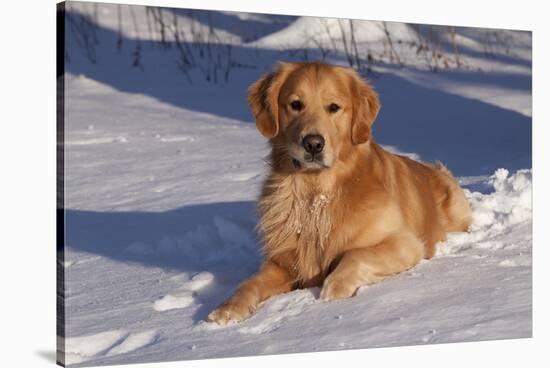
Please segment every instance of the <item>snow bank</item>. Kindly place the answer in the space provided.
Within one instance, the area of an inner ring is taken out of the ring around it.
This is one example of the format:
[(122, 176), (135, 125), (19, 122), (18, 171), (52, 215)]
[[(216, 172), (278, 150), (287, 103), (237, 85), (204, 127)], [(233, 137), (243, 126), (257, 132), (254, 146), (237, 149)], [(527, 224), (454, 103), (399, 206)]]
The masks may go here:
[(439, 254), (452, 254), (467, 247), (475, 246), (488, 249), (498, 249), (503, 247), (503, 243), (490, 239), (512, 227), (530, 221), (532, 217), (532, 169), (520, 170), (510, 176), (508, 170), (500, 168), (486, 182), (494, 187), (494, 192), (489, 194), (483, 194), (479, 192), (472, 192), (465, 188), (465, 192), (473, 211), (473, 222), (468, 233), (462, 233), (450, 234), (448, 241), (439, 248)]
[(477, 230), (497, 231), (509, 226), (525, 221), (531, 218), (532, 206), (532, 174), (531, 170), (521, 170), (510, 177), (507, 169), (498, 169), (488, 182), (494, 186), (495, 192), (489, 195), (481, 195), (479, 192), (469, 193), (469, 198), (474, 211), (474, 221), (472, 229)]
[[(352, 36), (352, 29), (348, 20), (332, 18), (301, 17), (280, 31), (271, 34), (256, 41), (257, 45), (262, 47), (281, 48), (290, 48), (315, 47), (321, 44), (327, 47), (331, 45), (335, 42), (343, 39), (350, 40)], [(392, 36), (394, 41), (412, 41), (417, 40), (416, 33), (409, 25), (404, 23), (373, 21), (353, 20), (353, 31), (355, 39), (358, 43), (369, 42), (378, 42), (386, 40), (386, 29)]]

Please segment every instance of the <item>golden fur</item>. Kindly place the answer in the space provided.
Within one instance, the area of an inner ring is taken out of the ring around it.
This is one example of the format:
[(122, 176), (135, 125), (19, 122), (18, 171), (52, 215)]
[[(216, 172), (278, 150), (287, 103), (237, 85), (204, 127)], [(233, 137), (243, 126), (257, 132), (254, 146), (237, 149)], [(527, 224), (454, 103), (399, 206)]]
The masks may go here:
[[(430, 166), (386, 151), (371, 138), (371, 128), (380, 108), (378, 96), (368, 83), (350, 69), (318, 63), (285, 63), (252, 85), (249, 92), (249, 101), (260, 133), (271, 140), (271, 172), (264, 185), (258, 204), (260, 217), (259, 231), (263, 238), (264, 263), (257, 274), (239, 286), (235, 294), (208, 316), (208, 320), (223, 324), (247, 319), (262, 301), (273, 295), (303, 287), (322, 286), (321, 299), (330, 300), (351, 297), (360, 286), (373, 283), (411, 268), (423, 258), (430, 258), (435, 254), (436, 243), (445, 240), (447, 232), (468, 230), (471, 220), (471, 210), (462, 190), (450, 172), (440, 162)], [(311, 133), (323, 136), (325, 144), (321, 153), (309, 155), (303, 145), (303, 138)]]

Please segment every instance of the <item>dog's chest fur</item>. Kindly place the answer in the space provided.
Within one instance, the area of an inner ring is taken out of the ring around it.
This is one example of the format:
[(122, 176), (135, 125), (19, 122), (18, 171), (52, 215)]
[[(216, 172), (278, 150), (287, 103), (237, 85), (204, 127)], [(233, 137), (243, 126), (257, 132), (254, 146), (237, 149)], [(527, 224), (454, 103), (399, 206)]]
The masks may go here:
[(331, 236), (333, 228), (334, 208), (331, 204), (337, 200), (337, 192), (306, 183), (298, 177), (292, 176), (281, 177), (273, 176), (268, 179), (265, 185), (263, 194), (259, 202), (260, 222), (259, 226), (264, 240), (264, 252), (266, 257), (275, 261), (287, 269), (297, 282), (305, 284), (315, 283), (322, 279), (328, 268), (334, 256), (329, 249), (334, 249), (334, 244), (327, 246), (328, 242), (332, 241)]

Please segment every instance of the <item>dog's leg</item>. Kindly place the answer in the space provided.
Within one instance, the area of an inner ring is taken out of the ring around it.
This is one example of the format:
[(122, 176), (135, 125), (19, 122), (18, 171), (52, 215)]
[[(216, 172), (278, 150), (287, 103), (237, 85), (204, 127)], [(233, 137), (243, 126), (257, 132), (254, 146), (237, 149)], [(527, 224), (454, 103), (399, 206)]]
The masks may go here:
[(331, 300), (347, 298), (352, 296), (360, 286), (375, 283), (387, 277), (409, 269), (418, 263), (424, 255), (424, 247), (421, 241), (410, 233), (401, 233), (393, 235), (376, 245), (364, 248), (356, 248), (346, 251), (335, 269), (324, 281), (320, 297), (324, 300)]
[(251, 316), (255, 311), (258, 304), (273, 295), (290, 291), (293, 284), (288, 273), (285, 269), (270, 261), (266, 261), (262, 266), (258, 273), (240, 285), (234, 295), (207, 316), (207, 320), (222, 325), (243, 320)]

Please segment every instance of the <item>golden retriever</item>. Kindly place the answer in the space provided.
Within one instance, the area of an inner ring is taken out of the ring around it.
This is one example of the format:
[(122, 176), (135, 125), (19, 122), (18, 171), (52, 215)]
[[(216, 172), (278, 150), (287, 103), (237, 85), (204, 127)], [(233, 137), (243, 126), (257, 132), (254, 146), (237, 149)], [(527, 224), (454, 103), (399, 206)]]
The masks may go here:
[(250, 87), (248, 99), (256, 120), (257, 130), (271, 142), (271, 171), (264, 184), (259, 201), (259, 228), (263, 241), (264, 261), (258, 273), (240, 285), (232, 297), (208, 315), (207, 320), (223, 325), (244, 320), (253, 314), (260, 303), (273, 295), (290, 291), (296, 288), (321, 287), (320, 299), (327, 301), (351, 297), (360, 286), (371, 284), (409, 269), (424, 258), (429, 259), (434, 255), (437, 242), (445, 241), (447, 232), (467, 230), (471, 222), (471, 210), (463, 192), (450, 172), (441, 164), (430, 165), (388, 152), (374, 142), (370, 129), (380, 109), (379, 97), (370, 85), (351, 69), (316, 62), (312, 63), (280, 63), (275, 71), (262, 77)]

